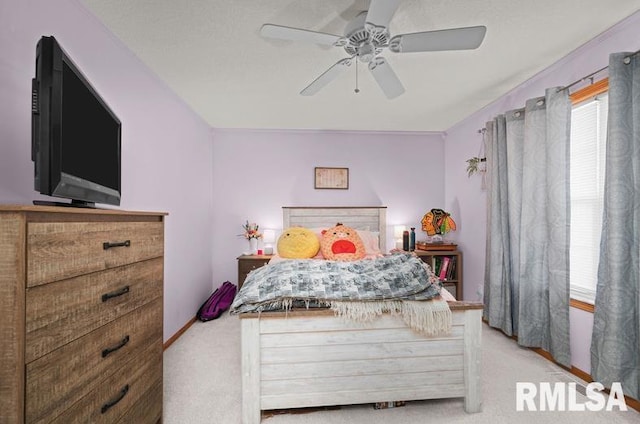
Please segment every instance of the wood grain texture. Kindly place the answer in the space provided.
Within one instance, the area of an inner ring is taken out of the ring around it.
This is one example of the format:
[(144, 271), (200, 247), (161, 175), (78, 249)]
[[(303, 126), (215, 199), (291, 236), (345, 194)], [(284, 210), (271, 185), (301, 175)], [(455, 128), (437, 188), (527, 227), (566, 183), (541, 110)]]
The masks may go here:
[(242, 424), (259, 424), (261, 419), (260, 373), (260, 322), (257, 320), (247, 320), (241, 322), (241, 353), (242, 375)]
[(146, 220), (161, 220), (168, 214), (164, 212), (142, 211), (129, 211), (117, 209), (85, 208), (52, 206), (34, 205), (4, 204), (0, 206), (0, 212), (10, 212), (23, 214), (28, 217), (29, 221), (34, 221), (33, 215), (39, 215), (49, 222), (70, 219), (77, 216), (84, 221), (89, 221), (92, 216), (98, 217), (100, 220), (105, 221), (117, 217), (122, 217), (127, 220), (134, 220), (137, 218), (142, 218)]
[(151, 387), (144, 396), (127, 411), (118, 422), (122, 424), (141, 423), (149, 423), (149, 424), (161, 422), (162, 418), (163, 389), (162, 380), (157, 380)]
[(481, 365), (481, 356), (482, 310), (470, 310), (465, 313), (464, 340), (464, 367), (465, 389), (465, 399), (464, 403), (465, 411), (471, 413), (480, 412), (482, 408)]
[[(26, 320), (26, 350), (25, 359), (27, 363), (132, 311), (150, 301), (161, 297), (163, 289), (163, 262), (161, 257), (150, 260), (57, 282), (27, 289)], [(116, 292), (127, 285), (130, 291), (123, 295), (102, 301), (103, 294)]]
[[(120, 223), (108, 222), (63, 222), (61, 223), (32, 223), (28, 225), (27, 244), (27, 286), (31, 287), (88, 273), (103, 270), (152, 258), (163, 256), (163, 224), (159, 222), (124, 222)], [(116, 247), (105, 250), (102, 244), (106, 242), (122, 242), (130, 240), (130, 247)]]
[(2, 315), (0, 324), (0, 423), (23, 423), (24, 402), (22, 394), (24, 390), (24, 311), (25, 261), (24, 257), (25, 243), (25, 221), (24, 216), (18, 213), (0, 213), (0, 311)]
[(358, 323), (344, 320), (328, 314), (292, 314), (275, 316), (271, 313), (256, 315), (251, 319), (242, 319), (243, 415), (246, 423), (257, 423), (258, 410), (364, 403), (369, 403), (455, 397), (464, 397), (467, 410), (473, 413), (479, 409), (481, 305), (461, 303), (460, 307), (452, 312), (454, 325), (450, 334), (434, 337), (426, 337), (407, 328), (400, 318), (387, 314), (369, 323)]
[[(162, 346), (161, 338), (157, 342), (150, 345), (142, 354), (137, 356), (120, 368), (113, 374), (104, 380), (97, 388), (54, 419), (47, 419), (36, 422), (40, 423), (50, 422), (54, 424), (83, 423), (99, 424), (116, 422), (122, 418), (130, 408), (140, 401), (152, 386), (162, 379)], [(128, 384), (129, 389), (119, 402), (105, 412), (101, 412), (102, 406), (119, 398), (121, 391)], [(142, 424), (155, 422), (153, 416), (139, 423)]]
[[(26, 413), (27, 421), (34, 422), (55, 416), (70, 407), (88, 393), (101, 385), (104, 379), (117, 370), (119, 366), (142, 354), (148, 347), (162, 337), (162, 328), (158, 323), (162, 321), (161, 297), (84, 336), (75, 340), (27, 365), (26, 388)], [(103, 357), (101, 353), (105, 349), (119, 345), (126, 336), (129, 340), (123, 347)]]
[[(290, 316), (296, 317), (305, 316), (309, 317), (318, 316), (334, 316), (335, 312), (328, 308), (313, 308), (309, 309), (303, 308), (295, 308), (290, 311), (283, 312), (281, 311), (254, 313), (244, 313), (237, 316), (241, 319), (251, 319), (262, 318), (264, 319), (289, 317)], [(447, 302), (451, 311), (460, 311), (478, 309), (483, 309), (483, 302), (463, 301), (453, 301), (451, 302)]]
[[(130, 411), (133, 417), (149, 416), (132, 422), (158, 422), (162, 413), (162, 311), (164, 214), (30, 206), (0, 206), (0, 367), (0, 423), (51, 422), (115, 422)], [(88, 234), (97, 229), (109, 237), (130, 234), (131, 228), (142, 246), (132, 254), (105, 256), (84, 248)], [(107, 413), (96, 415), (94, 405), (89, 408), (89, 403), (106, 402), (122, 389), (104, 385), (117, 384), (130, 380), (130, 388), (125, 397)], [(86, 299), (100, 298), (104, 290), (120, 287), (124, 282), (130, 286), (126, 295), (108, 299), (108, 308), (97, 305)], [(123, 340), (123, 330), (131, 334), (126, 346), (102, 360), (102, 348), (115, 346)], [(27, 288), (27, 269), (37, 270), (36, 286)], [(41, 243), (61, 229), (74, 233), (54, 235), (65, 243)], [(25, 409), (31, 410), (35, 404), (39, 410), (38, 417), (25, 419)], [(65, 410), (72, 403), (69, 398), (77, 398), (92, 387), (96, 388)], [(84, 262), (98, 267), (76, 266)], [(29, 366), (25, 360), (27, 349), (29, 353)], [(31, 330), (27, 341), (27, 327)], [(67, 278), (68, 269), (72, 275)]]
[(356, 229), (379, 232), (379, 244), (382, 251), (386, 251), (386, 206), (374, 206), (372, 207), (283, 207), (283, 228), (295, 226), (300, 226), (308, 228), (329, 228), (334, 226), (338, 222)]

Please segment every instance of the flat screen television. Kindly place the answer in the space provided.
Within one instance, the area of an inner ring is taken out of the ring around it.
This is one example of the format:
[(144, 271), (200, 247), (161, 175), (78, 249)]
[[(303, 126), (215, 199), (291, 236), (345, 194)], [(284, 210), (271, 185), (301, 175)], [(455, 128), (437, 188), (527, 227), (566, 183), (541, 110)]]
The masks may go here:
[(121, 122), (58, 43), (53, 36), (43, 36), (38, 42), (36, 48), (36, 68), (35, 77), (32, 81), (32, 156), (35, 172), (35, 190), (44, 195), (70, 199), (72, 203), (62, 202), (34, 201), (35, 204), (49, 204), (84, 207), (95, 207), (96, 203), (119, 205), (121, 198)]

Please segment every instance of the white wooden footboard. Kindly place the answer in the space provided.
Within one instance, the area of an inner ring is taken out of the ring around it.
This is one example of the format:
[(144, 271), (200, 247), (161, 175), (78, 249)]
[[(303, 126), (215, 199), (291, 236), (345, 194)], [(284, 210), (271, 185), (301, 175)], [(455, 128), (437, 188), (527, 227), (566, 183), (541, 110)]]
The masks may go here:
[(451, 334), (438, 337), (425, 337), (409, 329), (400, 318), (386, 315), (371, 323), (358, 324), (335, 317), (331, 311), (322, 310), (298, 311), (286, 313), (241, 314), (242, 359), (243, 424), (260, 423), (260, 410), (304, 407), (459, 397), (464, 399), (465, 411), (478, 412), (481, 408), (481, 388), (480, 384), (481, 304), (471, 304), (464, 302), (450, 302), (454, 325)]

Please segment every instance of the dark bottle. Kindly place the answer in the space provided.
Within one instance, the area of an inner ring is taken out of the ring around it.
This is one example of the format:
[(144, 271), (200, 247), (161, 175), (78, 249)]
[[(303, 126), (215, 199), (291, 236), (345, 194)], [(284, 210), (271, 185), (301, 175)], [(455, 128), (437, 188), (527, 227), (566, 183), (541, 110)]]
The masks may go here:
[(404, 232), (403, 230), (403, 250), (405, 251), (409, 251), (409, 231), (405, 230)]
[(415, 227), (411, 227), (410, 239), (409, 248), (410, 251), (415, 251), (416, 243), (415, 245), (416, 241), (415, 237), (416, 237), (415, 231)]

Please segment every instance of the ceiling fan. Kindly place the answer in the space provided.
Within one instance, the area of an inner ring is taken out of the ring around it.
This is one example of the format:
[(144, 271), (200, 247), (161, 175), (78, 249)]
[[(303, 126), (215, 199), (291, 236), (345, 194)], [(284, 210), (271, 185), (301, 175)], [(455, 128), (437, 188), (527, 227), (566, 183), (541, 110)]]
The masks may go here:
[[(404, 93), (405, 89), (386, 59), (379, 54), (386, 48), (395, 53), (419, 52), (474, 49), (480, 46), (484, 38), (486, 30), (486, 26), (476, 26), (396, 35), (392, 38), (387, 27), (401, 0), (371, 0), (369, 10), (361, 12), (346, 26), (343, 36), (271, 24), (263, 24), (260, 33), (262, 37), (286, 40), (307, 42), (344, 48), (349, 57), (340, 60), (327, 70), (301, 91), (301, 95), (312, 96), (348, 69), (357, 60), (368, 65), (370, 71), (387, 98), (392, 99)], [(356, 87), (356, 93), (360, 90)]]

